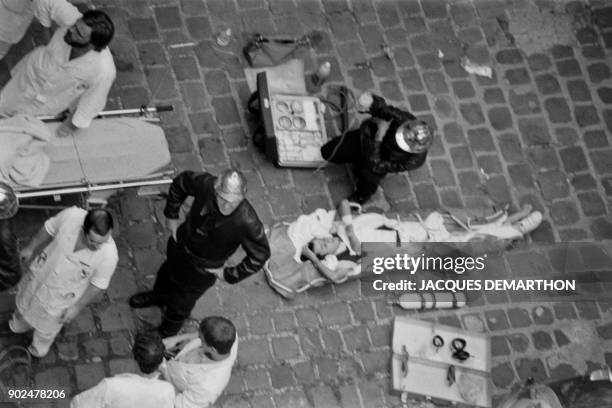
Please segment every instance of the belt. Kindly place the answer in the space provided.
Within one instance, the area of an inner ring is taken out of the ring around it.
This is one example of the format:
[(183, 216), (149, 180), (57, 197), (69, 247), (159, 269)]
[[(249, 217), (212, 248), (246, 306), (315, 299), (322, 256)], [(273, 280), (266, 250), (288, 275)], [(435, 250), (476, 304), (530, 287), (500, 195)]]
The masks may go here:
[[(201, 267), (204, 269), (213, 268), (215, 268), (215, 266), (210, 266), (211, 262), (194, 254), (193, 252), (188, 249), (186, 245), (181, 245), (183, 246), (180, 246), (191, 259), (196, 262), (196, 266)], [(207, 272), (205, 273), (209, 273), (211, 272)]]

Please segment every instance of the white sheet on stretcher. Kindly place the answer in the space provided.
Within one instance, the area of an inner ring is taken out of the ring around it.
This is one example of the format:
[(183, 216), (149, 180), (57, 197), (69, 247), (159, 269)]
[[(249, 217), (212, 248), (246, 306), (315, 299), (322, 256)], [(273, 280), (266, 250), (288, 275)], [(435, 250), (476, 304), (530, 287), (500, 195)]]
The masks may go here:
[[(126, 181), (142, 178), (165, 168), (170, 164), (170, 154), (164, 132), (160, 127), (135, 118), (95, 119), (89, 128), (80, 130), (70, 137), (58, 138), (55, 132), (60, 123), (47, 124), (52, 132), (52, 137), (45, 149), (51, 161), (48, 173), (39, 188), (47, 188), (76, 185), (85, 183), (94, 184)], [(28, 189), (16, 187), (17, 192)]]

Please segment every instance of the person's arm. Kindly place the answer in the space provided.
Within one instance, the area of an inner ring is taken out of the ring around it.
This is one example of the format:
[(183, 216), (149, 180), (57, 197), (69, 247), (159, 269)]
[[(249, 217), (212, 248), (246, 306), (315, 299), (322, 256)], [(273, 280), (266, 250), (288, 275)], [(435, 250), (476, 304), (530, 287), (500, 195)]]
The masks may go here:
[(234, 284), (258, 272), (263, 267), (265, 263), (270, 257), (270, 249), (268, 240), (265, 234), (264, 228), (261, 222), (257, 219), (252, 221), (249, 229), (242, 242), (242, 247), (247, 254), (240, 264), (224, 268), (223, 277), (226, 282), (230, 284)]
[(53, 239), (53, 235), (48, 232), (45, 226), (40, 228), (40, 229), (27, 246), (20, 251), (20, 256), (21, 262), (25, 265), (29, 265), (40, 253)]
[(106, 407), (105, 394), (106, 396), (107, 387), (106, 380), (103, 380), (95, 386), (75, 396), (71, 401), (70, 408), (102, 408)]
[(180, 343), (193, 340), (194, 339), (198, 337), (198, 332), (192, 332), (194, 333), (189, 333), (178, 335), (173, 336), (165, 338), (162, 340), (167, 350), (175, 347), (176, 346)]
[(188, 196), (195, 196), (198, 192), (202, 193), (202, 186), (204, 186), (206, 178), (213, 177), (206, 173), (196, 173), (192, 171), (183, 171), (174, 178), (167, 195), (166, 204), (164, 210), (164, 214), (167, 219), (178, 220), (180, 209), (183, 203)]
[(417, 118), (413, 114), (409, 112), (395, 107), (387, 104), (384, 98), (376, 95), (372, 95), (373, 101), (369, 108), (368, 112), (374, 117), (389, 121), (395, 120), (401, 122), (408, 120), (413, 120)]
[(89, 127), (92, 121), (104, 108), (106, 104), (108, 95), (116, 76), (116, 73), (113, 66), (112, 71), (101, 73), (99, 77), (91, 83), (89, 87), (79, 98), (75, 109), (67, 126), (72, 125), (77, 128), (85, 128)]
[(350, 243), (351, 248), (357, 255), (361, 255), (361, 242), (357, 237), (355, 233), (354, 228), (352, 223), (353, 219), (349, 203), (347, 199), (343, 199), (340, 203), (338, 207), (338, 213), (345, 227), (344, 228)]
[(74, 25), (78, 19), (82, 17), (82, 15), (74, 5), (65, 0), (33, 0), (34, 15), (43, 27), (45, 27), (50, 33), (53, 22), (54, 23), (61, 27), (68, 27)]
[(54, 216), (45, 221), (44, 225), (37, 233), (29, 244), (20, 251), (20, 257), (22, 262), (27, 265), (33, 261), (50, 242), (51, 242), (58, 232), (63, 224), (70, 218), (74, 211), (78, 211), (77, 207), (72, 207), (63, 210)]
[(335, 283), (341, 283), (345, 281), (349, 271), (345, 268), (340, 268), (333, 270), (324, 264), (321, 259), (319, 259), (315, 253), (306, 246), (302, 250), (302, 254), (306, 259), (310, 261), (317, 270), (320, 273), (326, 278), (331, 281)]

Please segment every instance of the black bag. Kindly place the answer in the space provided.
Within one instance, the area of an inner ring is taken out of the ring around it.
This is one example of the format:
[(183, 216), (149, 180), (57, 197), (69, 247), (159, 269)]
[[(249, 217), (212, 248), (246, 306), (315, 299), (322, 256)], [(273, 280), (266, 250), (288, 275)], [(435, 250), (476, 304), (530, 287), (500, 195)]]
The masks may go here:
[(309, 34), (299, 38), (275, 37), (265, 37), (260, 34), (254, 34), (243, 50), (244, 55), (251, 67), (260, 67), (275, 66), (292, 57), (296, 51), (303, 47), (312, 46), (314, 42), (320, 41), (321, 37), (320, 33)]
[(13, 230), (13, 225), (10, 219), (0, 220), (0, 291), (10, 288), (17, 284), (21, 277), (21, 263), (20, 261), (17, 240)]

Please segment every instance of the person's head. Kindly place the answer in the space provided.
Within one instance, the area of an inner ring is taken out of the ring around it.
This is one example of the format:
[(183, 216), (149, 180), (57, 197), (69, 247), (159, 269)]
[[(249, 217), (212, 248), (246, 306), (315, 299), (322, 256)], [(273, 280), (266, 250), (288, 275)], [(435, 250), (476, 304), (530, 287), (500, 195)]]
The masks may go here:
[(3, 182), (0, 182), (0, 220), (7, 219), (13, 217), (17, 213), (18, 209), (18, 200), (15, 194), (13, 189), (7, 184)]
[(401, 150), (412, 153), (422, 153), (427, 151), (433, 143), (434, 138), (433, 131), (425, 122), (417, 120), (407, 120), (400, 125), (396, 131), (395, 136), (395, 140), (397, 145)]
[(145, 374), (150, 374), (157, 370), (163, 359), (165, 348), (160, 335), (155, 330), (150, 332), (143, 332), (137, 333), (132, 350), (134, 359), (138, 365), (141, 372)]
[(85, 243), (89, 249), (94, 250), (99, 248), (111, 238), (112, 231), (114, 224), (112, 216), (107, 210), (101, 209), (95, 209), (89, 211), (86, 216), (83, 225), (83, 231), (85, 239)]
[(199, 336), (202, 342), (202, 350), (207, 357), (212, 360), (220, 360), (230, 353), (232, 347), (236, 339), (236, 329), (232, 322), (224, 317), (216, 316), (209, 316), (202, 320), (199, 327)]
[(231, 168), (218, 177), (215, 183), (215, 191), (217, 204), (220, 211), (223, 215), (230, 215), (241, 203), (244, 200), (247, 188), (246, 179), (242, 173)]
[(308, 245), (308, 247), (317, 257), (321, 259), (325, 258), (325, 256), (335, 254), (341, 244), (341, 242), (339, 238), (335, 236), (331, 237), (321, 238), (316, 238), (311, 241)]
[(97, 10), (89, 10), (84, 13), (82, 18), (77, 21), (74, 25), (69, 28), (64, 37), (66, 43), (73, 47), (80, 48), (91, 46), (94, 50), (99, 51), (103, 50), (111, 41), (114, 35), (114, 26), (111, 19), (104, 12)]

